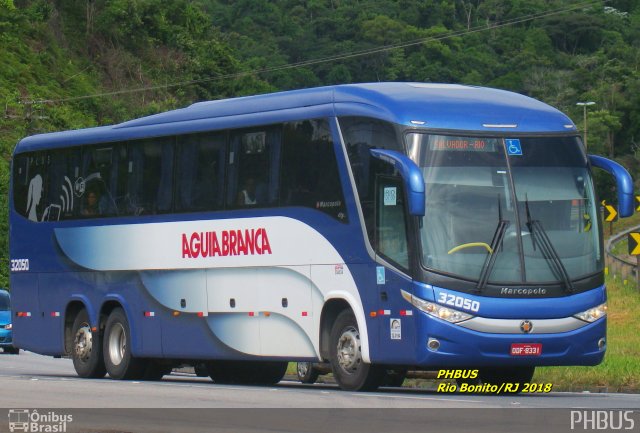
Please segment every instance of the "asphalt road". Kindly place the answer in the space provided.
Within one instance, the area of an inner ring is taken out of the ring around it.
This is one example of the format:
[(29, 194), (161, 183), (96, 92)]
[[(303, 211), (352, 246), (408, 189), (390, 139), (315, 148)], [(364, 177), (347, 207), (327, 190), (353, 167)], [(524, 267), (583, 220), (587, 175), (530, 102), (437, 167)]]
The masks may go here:
[[(350, 422), (374, 423), (378, 427), (393, 422), (391, 431), (424, 431), (421, 416), (444, 431), (470, 431), (463, 426), (472, 427), (472, 431), (514, 431), (512, 422), (525, 422), (517, 431), (527, 431), (527, 424), (535, 431), (566, 431), (572, 411), (587, 410), (608, 411), (610, 420), (621, 409), (631, 409), (637, 420), (635, 427), (640, 430), (640, 394), (566, 393), (554, 392), (546, 394), (503, 396), (455, 393), (449, 394), (406, 388), (390, 388), (370, 393), (343, 392), (334, 385), (304, 385), (291, 380), (270, 387), (217, 385), (206, 378), (174, 373), (157, 382), (119, 381), (107, 379), (89, 380), (76, 377), (71, 360), (58, 359), (22, 352), (17, 356), (0, 353), (0, 409), (38, 408), (40, 413), (74, 413), (74, 426), (67, 426), (67, 431), (113, 432), (144, 431), (207, 431), (361, 431), (356, 424), (346, 429)], [(6, 431), (5, 415), (0, 411), (0, 432)], [(331, 424), (339, 419), (340, 426), (338, 430)]]

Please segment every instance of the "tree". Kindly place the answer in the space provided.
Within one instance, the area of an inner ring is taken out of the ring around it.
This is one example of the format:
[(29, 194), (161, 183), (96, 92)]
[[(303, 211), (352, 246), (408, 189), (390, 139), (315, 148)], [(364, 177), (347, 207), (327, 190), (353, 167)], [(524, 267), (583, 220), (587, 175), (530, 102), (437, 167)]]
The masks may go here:
[(622, 126), (619, 116), (604, 109), (600, 109), (589, 113), (588, 122), (588, 137), (589, 153), (608, 154), (609, 158), (614, 158), (615, 154), (614, 143), (615, 134)]

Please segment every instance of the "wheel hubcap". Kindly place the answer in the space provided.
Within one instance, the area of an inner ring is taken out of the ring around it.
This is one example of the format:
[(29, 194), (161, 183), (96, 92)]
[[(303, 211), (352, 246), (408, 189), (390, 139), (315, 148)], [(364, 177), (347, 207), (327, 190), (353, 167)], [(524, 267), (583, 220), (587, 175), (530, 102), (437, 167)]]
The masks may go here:
[(116, 323), (112, 328), (109, 338), (109, 342), (108, 346), (109, 350), (109, 356), (111, 361), (113, 365), (119, 365), (122, 361), (126, 352), (127, 344), (125, 331), (123, 327), (120, 323)]
[(298, 362), (297, 365), (297, 370), (298, 374), (300, 377), (304, 377), (307, 373), (309, 369), (310, 363), (304, 362)]
[(74, 341), (74, 348), (76, 356), (79, 360), (86, 361), (90, 357), (92, 350), (92, 332), (89, 326), (86, 324), (79, 328), (75, 336)]
[(357, 369), (361, 363), (360, 337), (357, 329), (353, 327), (348, 327), (342, 334), (338, 342), (337, 349), (337, 356), (339, 365), (345, 370), (349, 372)]

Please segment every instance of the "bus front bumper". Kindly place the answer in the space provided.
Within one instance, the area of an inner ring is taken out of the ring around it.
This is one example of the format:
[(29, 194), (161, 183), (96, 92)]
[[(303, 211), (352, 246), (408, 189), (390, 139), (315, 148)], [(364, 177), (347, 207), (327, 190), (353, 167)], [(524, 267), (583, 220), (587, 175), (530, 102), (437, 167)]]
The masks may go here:
[[(417, 339), (418, 346), (417, 353), (418, 365), (422, 367), (477, 366), (549, 366), (572, 365), (596, 365), (602, 362), (606, 348), (606, 317), (574, 330), (557, 333), (535, 333), (525, 334), (480, 332), (441, 320), (429, 317), (419, 312), (417, 319), (422, 323), (418, 326)], [(534, 347), (533, 352), (540, 352), (533, 355), (525, 354), (521, 347)], [(519, 350), (523, 353), (516, 354)]]

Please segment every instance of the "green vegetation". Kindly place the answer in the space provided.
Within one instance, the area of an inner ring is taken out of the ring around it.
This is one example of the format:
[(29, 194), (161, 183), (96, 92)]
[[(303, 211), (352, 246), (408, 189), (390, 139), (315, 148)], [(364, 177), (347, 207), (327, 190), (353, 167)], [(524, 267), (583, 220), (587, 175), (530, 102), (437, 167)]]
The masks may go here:
[[(614, 223), (613, 229), (615, 233), (619, 233), (636, 226), (640, 225), (640, 212), (637, 212), (632, 216), (628, 218), (620, 219)], [(607, 228), (607, 234), (608, 232), (608, 227)], [(608, 223), (604, 223), (608, 225)]]
[[(640, 225), (640, 213), (636, 213), (631, 217), (622, 219), (614, 223), (614, 232), (619, 233), (636, 226)], [(628, 257), (628, 246), (626, 237), (612, 246), (612, 253), (617, 256), (622, 257)], [(604, 223), (606, 224), (605, 228), (607, 234), (608, 232), (608, 223)]]
[[(336, 0), (175, 0), (168, 2), (161, 0), (0, 0), (0, 100), (5, 112), (0, 118), (0, 260), (8, 257), (7, 222), (8, 171), (12, 149), (20, 138), (35, 133), (104, 125), (183, 106), (196, 101), (329, 84), (390, 80), (461, 83), (494, 86), (530, 95), (566, 111), (583, 129), (582, 108), (575, 105), (578, 101), (595, 101), (596, 105), (589, 107), (589, 151), (618, 159), (639, 178), (640, 126), (640, 46), (640, 2), (633, 0), (594, 1), (532, 0), (371, 0), (355, 2)], [(615, 196), (609, 177), (600, 174), (597, 179), (600, 196), (612, 202)], [(7, 265), (0, 266), (0, 286), (8, 286)], [(338, 60), (313, 61), (339, 56)]]
[[(589, 152), (615, 158), (640, 179), (640, 2), (636, 0), (589, 1), (539, 0), (372, 0), (352, 2), (337, 0), (57, 0), (0, 0), (0, 102), (3, 110), (0, 125), (0, 287), (8, 286), (8, 184), (11, 153), (18, 139), (35, 133), (110, 124), (204, 100), (329, 84), (391, 80), (460, 83), (498, 87), (530, 95), (567, 112), (583, 130), (583, 109), (575, 102), (594, 101), (596, 105), (588, 107)], [(638, 306), (637, 293), (611, 282), (609, 350), (604, 364), (594, 368), (540, 369), (535, 380), (551, 381), (561, 388), (591, 384), (638, 388), (638, 333), (632, 317)], [(600, 197), (615, 202), (611, 180), (605, 175), (596, 176)], [(314, 62), (336, 56), (341, 59)]]
[(640, 392), (640, 335), (635, 317), (640, 307), (640, 297), (637, 289), (630, 284), (624, 285), (609, 278), (607, 282), (608, 294), (608, 320), (607, 351), (603, 363), (594, 367), (546, 367), (537, 369), (533, 380), (538, 383), (553, 383), (555, 392), (562, 390), (569, 391), (594, 390), (599, 387), (607, 388), (609, 392), (621, 391), (626, 392)]

